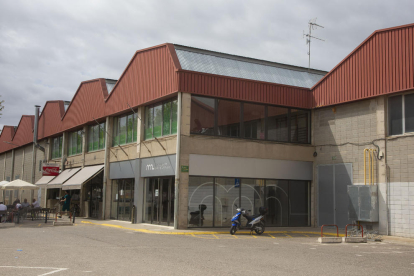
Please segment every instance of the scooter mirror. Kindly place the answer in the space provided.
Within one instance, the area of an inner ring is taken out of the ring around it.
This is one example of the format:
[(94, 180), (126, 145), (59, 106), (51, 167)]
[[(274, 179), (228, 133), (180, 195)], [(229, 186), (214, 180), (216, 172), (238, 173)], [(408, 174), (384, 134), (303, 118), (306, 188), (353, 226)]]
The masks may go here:
[(236, 208), (238, 208), (237, 204), (234, 204)]

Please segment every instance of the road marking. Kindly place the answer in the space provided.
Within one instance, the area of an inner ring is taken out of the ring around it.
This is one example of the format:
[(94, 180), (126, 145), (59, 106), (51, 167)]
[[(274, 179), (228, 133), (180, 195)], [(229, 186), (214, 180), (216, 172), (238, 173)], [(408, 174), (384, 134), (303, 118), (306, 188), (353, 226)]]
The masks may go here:
[(292, 238), (292, 236), (286, 233), (284, 233), (285, 235), (291, 238)]
[(303, 233), (304, 236), (309, 237), (311, 236), (304, 234)]
[(358, 254), (355, 256), (361, 257), (363, 255), (358, 255)]
[(41, 226), (41, 224), (37, 225), (40, 226)]
[(219, 239), (216, 235), (212, 234), (216, 239)]
[(312, 249), (317, 249), (315, 248), (309, 248)]
[(64, 271), (69, 269), (67, 268), (63, 268), (45, 267), (34, 267), (16, 266), (0, 266), (0, 268), (9, 268), (26, 269), (48, 269), (53, 270), (53, 271), (38, 275), (41, 276), (43, 276), (52, 274), (54, 273)]
[(235, 235), (231, 235), (235, 238), (237, 239), (239, 238)]
[(270, 234), (268, 234), (271, 238), (275, 239), (275, 237)]
[(275, 243), (275, 242), (272, 244), (278, 244), (280, 243)]

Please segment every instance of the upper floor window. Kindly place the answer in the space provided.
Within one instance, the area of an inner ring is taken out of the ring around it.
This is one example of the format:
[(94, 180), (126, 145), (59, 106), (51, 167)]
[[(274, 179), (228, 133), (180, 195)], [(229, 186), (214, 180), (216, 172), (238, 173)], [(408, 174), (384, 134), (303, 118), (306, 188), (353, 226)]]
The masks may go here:
[(62, 148), (63, 136), (58, 137), (52, 138), (52, 159), (61, 158), (62, 156)]
[(135, 142), (137, 141), (137, 116), (134, 112), (134, 114), (131, 114), (115, 118), (114, 119), (114, 123), (113, 144), (114, 146), (119, 144), (120, 145)]
[(145, 139), (151, 139), (157, 137), (174, 134), (178, 133), (177, 132), (177, 100), (171, 100), (149, 106), (145, 108)]
[(192, 134), (202, 134), (243, 138), (296, 143), (310, 143), (310, 110), (305, 110), (281, 107), (227, 100), (209, 98), (196, 96), (192, 96), (191, 107), (191, 120), (190, 129)]
[(83, 137), (82, 130), (77, 130), (79, 131), (76, 131), (68, 133), (68, 154), (69, 156), (82, 153), (82, 143)]
[(400, 135), (409, 132), (414, 132), (414, 93), (410, 94), (400, 95), (389, 97), (388, 100), (388, 135)]
[(101, 123), (101, 124), (88, 127), (88, 150), (89, 152), (97, 150), (104, 149), (105, 145), (105, 123)]

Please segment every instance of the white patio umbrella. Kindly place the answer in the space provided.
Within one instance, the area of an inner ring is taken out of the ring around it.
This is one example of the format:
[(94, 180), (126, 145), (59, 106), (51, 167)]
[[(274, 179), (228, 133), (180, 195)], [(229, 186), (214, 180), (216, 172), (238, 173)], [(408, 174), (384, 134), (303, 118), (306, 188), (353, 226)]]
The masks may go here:
[(40, 188), (37, 186), (22, 180), (18, 179), (7, 183), (3, 184), (0, 189), (5, 190), (36, 190)]
[[(0, 184), (0, 189), (2, 185), (9, 183), (9, 181), (1, 181)], [(5, 200), (5, 194), (3, 190), (2, 192), (2, 197), (3, 203)]]

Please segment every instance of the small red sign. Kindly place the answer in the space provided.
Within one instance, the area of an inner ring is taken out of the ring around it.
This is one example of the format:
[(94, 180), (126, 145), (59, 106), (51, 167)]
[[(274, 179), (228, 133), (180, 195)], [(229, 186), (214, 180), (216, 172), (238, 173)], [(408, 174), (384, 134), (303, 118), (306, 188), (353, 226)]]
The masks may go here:
[(49, 164), (43, 164), (42, 171), (42, 176), (58, 176), (59, 174), (59, 165)]

